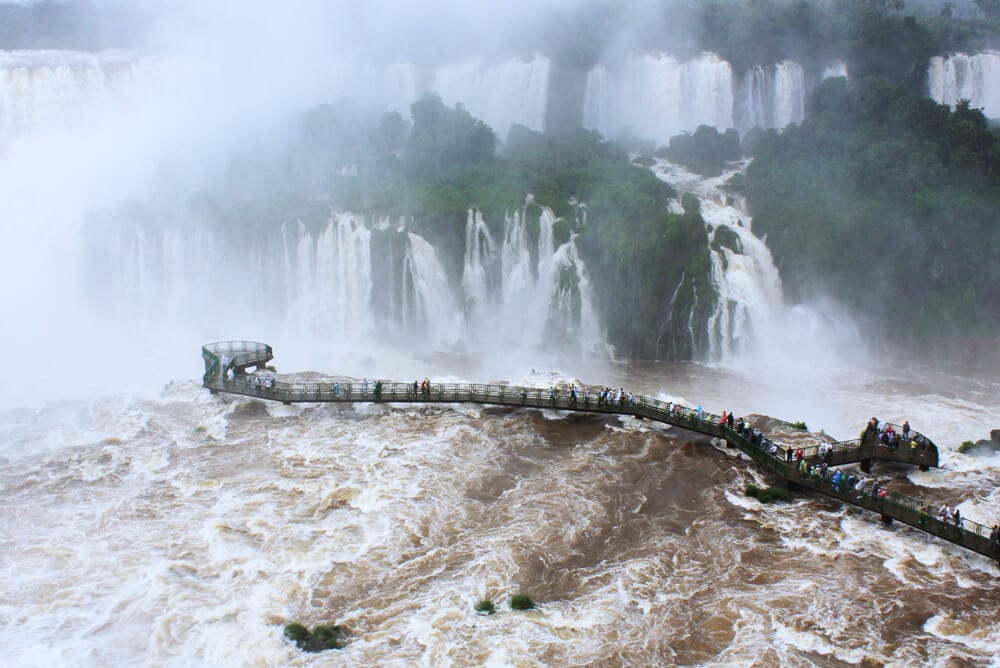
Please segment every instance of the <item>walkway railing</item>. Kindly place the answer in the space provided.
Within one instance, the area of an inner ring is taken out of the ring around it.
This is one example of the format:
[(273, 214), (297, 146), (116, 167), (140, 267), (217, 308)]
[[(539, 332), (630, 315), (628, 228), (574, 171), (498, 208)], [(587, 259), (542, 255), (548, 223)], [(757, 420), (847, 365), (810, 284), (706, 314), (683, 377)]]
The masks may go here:
[[(205, 372), (203, 376), (203, 384), (207, 386), (211, 383), (212, 379), (223, 380), (229, 367), (233, 368), (235, 372), (243, 373), (248, 367), (263, 368), (273, 357), (273, 351), (269, 345), (257, 342), (247, 341), (227, 341), (207, 344), (202, 347), (202, 355), (205, 366)], [(226, 368), (222, 368), (221, 357), (227, 357)]]
[[(925, 436), (926, 448), (891, 448), (871, 439), (857, 440), (805, 447), (775, 443), (764, 435), (738, 431), (724, 424), (721, 417), (674, 403), (643, 396), (624, 397), (619, 400), (602, 400), (596, 393), (585, 389), (574, 394), (568, 390), (532, 388), (500, 384), (441, 383), (355, 382), (330, 382), (298, 383), (282, 381), (270, 375), (246, 376), (243, 371), (251, 367), (261, 369), (274, 357), (270, 346), (254, 342), (222, 342), (203, 346), (202, 355), (205, 363), (204, 386), (212, 390), (289, 403), (330, 402), (391, 402), (470, 403), (637, 416), (654, 420), (723, 439), (789, 482), (882, 514), (884, 520), (897, 520), (1000, 561), (1000, 549), (989, 541), (990, 528), (963, 518), (961, 526), (941, 521), (932, 513), (928, 503), (893, 492), (876, 495), (834, 486), (829, 478), (819, 473), (821, 463), (834, 466), (877, 459), (919, 465), (924, 468), (938, 465), (938, 448)], [(228, 366), (238, 371), (228, 380), (219, 360), (224, 354), (229, 361)], [(793, 457), (795, 449), (802, 449), (804, 464)]]

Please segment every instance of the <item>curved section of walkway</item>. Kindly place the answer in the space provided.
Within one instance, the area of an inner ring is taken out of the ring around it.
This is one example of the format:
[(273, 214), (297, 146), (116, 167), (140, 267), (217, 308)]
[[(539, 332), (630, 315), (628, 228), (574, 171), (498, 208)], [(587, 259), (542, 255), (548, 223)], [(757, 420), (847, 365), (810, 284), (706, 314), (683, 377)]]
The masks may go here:
[(204, 386), (214, 392), (223, 392), (287, 403), (348, 403), (365, 402), (470, 403), (515, 407), (544, 408), (632, 416), (649, 419), (723, 439), (789, 482), (879, 513), (886, 522), (896, 520), (1000, 561), (1000, 548), (990, 543), (988, 527), (964, 519), (960, 527), (938, 520), (928, 503), (893, 492), (880, 495), (835, 487), (831, 481), (818, 473), (821, 463), (834, 466), (878, 460), (917, 465), (924, 469), (938, 465), (938, 450), (931, 440), (914, 432), (918, 446), (893, 448), (885, 446), (873, 438), (802, 448), (804, 464), (795, 460), (796, 446), (780, 444), (729, 428), (720, 417), (679, 405), (643, 396), (617, 402), (602, 401), (583, 390), (574, 397), (565, 390), (531, 388), (498, 384), (432, 384), (426, 390), (415, 384), (376, 381), (363, 383), (354, 382), (290, 383), (267, 376), (246, 377), (245, 372), (249, 368), (264, 369), (273, 358), (272, 347), (256, 342), (237, 341), (208, 344), (201, 349), (205, 365)]
[(203, 384), (208, 388), (213, 380), (221, 382), (226, 380), (226, 374), (231, 367), (235, 374), (244, 374), (248, 368), (263, 369), (273, 358), (273, 351), (269, 345), (251, 341), (227, 341), (205, 344), (202, 348), (202, 355), (205, 367), (205, 372), (203, 376)]

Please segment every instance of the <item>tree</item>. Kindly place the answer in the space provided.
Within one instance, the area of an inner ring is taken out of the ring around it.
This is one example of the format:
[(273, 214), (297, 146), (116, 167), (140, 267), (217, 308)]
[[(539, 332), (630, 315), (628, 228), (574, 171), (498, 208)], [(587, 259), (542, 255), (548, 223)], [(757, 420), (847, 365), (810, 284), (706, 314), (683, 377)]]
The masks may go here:
[(407, 175), (416, 182), (425, 182), (443, 175), (452, 169), (480, 165), (489, 165), (493, 163), (496, 146), (496, 137), (492, 129), (481, 121), (475, 118), (459, 103), (453, 108), (446, 107), (437, 93), (427, 93), (411, 105), (413, 124), (407, 145), (404, 164)]

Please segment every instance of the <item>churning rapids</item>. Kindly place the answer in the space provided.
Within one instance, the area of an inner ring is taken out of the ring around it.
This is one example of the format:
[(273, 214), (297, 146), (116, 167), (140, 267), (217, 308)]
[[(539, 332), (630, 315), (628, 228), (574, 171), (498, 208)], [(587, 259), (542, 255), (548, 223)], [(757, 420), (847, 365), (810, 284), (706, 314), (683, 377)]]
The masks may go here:
[[(3, 592), (0, 601), (0, 659), (6, 665), (665, 665), (678, 664), (835, 665), (867, 662), (903, 665), (986, 665), (1000, 648), (996, 563), (902, 526), (882, 527), (877, 516), (811, 495), (784, 506), (763, 506), (741, 494), (747, 482), (769, 483), (758, 469), (690, 433), (634, 421), (524, 410), (492, 410), (450, 405), (289, 406), (208, 394), (195, 379), (170, 382), (156, 399), (128, 396), (50, 403), (0, 416), (5, 450), (0, 463)], [(1000, 408), (998, 386), (947, 377), (870, 378), (781, 388), (725, 370), (678, 364), (621, 367), (606, 378), (631, 389), (721, 409), (795, 411), (789, 396), (826, 406), (834, 435), (851, 437), (873, 410), (896, 422), (907, 416), (945, 444), (985, 430)], [(960, 501), (964, 516), (984, 522), (1000, 516), (1000, 461), (975, 460), (943, 446), (943, 471), (874, 470), (885, 485), (936, 500)], [(288, 620), (345, 624), (353, 634), (347, 650), (307, 658), (281, 637)], [(503, 603), (520, 591), (541, 604), (536, 612), (478, 617), (472, 606), (484, 596)], [(544, 385), (567, 378), (538, 375), (516, 382)]]
[[(286, 406), (207, 393), (197, 380), (199, 332), (170, 329), (176, 322), (156, 322), (164, 332), (144, 350), (128, 349), (127, 367), (163, 391), (134, 393), (127, 379), (102, 378), (104, 390), (79, 399), (58, 399), (79, 369), (69, 362), (52, 373), (33, 349), (64, 359), (64, 349), (110, 362), (127, 337), (64, 340), (69, 323), (87, 322), (77, 291), (22, 282), (3, 286), (7, 396), (32, 401), (45, 385), (53, 398), (0, 412), (0, 664), (5, 666), (564, 665), (1000, 665), (998, 563), (819, 496), (801, 495), (788, 505), (764, 506), (742, 494), (746, 483), (773, 483), (760, 469), (694, 434), (628, 419), (449, 405)], [(990, 525), (1000, 519), (1000, 461), (958, 454), (956, 445), (1000, 427), (1000, 382), (912, 368), (877, 372), (837, 367), (841, 351), (826, 360), (803, 339), (757, 348), (739, 343), (782, 316), (789, 332), (830, 325), (811, 311), (783, 313), (767, 248), (749, 232), (750, 221), (707, 184), (660, 163), (659, 176), (702, 197), (709, 227), (729, 226), (744, 243), (744, 255), (712, 261), (732, 306), (713, 319), (712, 352), (719, 365), (586, 363), (563, 355), (540, 366), (501, 359), (488, 369), (467, 366), (472, 355), (353, 357), (349, 367), (328, 365), (324, 350), (288, 344), (280, 329), (218, 331), (219, 338), (259, 338), (275, 345), (280, 370), (391, 376), (395, 379), (502, 381), (544, 387), (560, 382), (608, 384), (705, 408), (799, 419), (840, 439), (855, 437), (870, 416), (912, 424), (938, 442), (944, 468), (929, 472), (875, 466), (882, 485), (937, 502), (958, 503), (964, 517)], [(121, 190), (91, 165), (98, 141), (71, 161), (62, 135), (49, 143), (10, 143), (0, 157), (0, 190), (9, 260), (29, 278), (80, 269), (77, 210), (116, 202)], [(351, 643), (342, 651), (306, 656), (282, 637), (282, 626), (289, 621), (345, 624)], [(140, 75), (116, 60), (112, 66), (90, 63), (83, 93)], [(82, 185), (51, 198), (44, 179), (82, 176)], [(524, 592), (540, 605), (533, 613), (507, 610), (510, 595)], [(472, 607), (485, 596), (499, 603), (496, 616), (479, 617)], [(34, 111), (23, 107), (24, 133), (36, 132)], [(48, 299), (53, 315), (40, 316), (37, 303)], [(144, 355), (177, 350), (167, 361)], [(38, 210), (47, 232), (36, 238)], [(59, 161), (33, 159), (50, 149)]]

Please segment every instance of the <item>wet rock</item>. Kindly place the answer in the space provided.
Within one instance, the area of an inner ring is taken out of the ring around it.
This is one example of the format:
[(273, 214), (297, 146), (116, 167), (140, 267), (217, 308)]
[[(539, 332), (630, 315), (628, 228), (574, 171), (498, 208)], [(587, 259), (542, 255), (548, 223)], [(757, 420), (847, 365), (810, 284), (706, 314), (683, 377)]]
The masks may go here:
[(267, 417), (269, 414), (266, 405), (261, 401), (254, 400), (242, 403), (235, 407), (232, 412), (232, 417), (243, 418), (254, 418)]
[(963, 442), (958, 449), (960, 453), (976, 456), (990, 456), (1000, 452), (1000, 430), (990, 430), (990, 440), (967, 441)]

